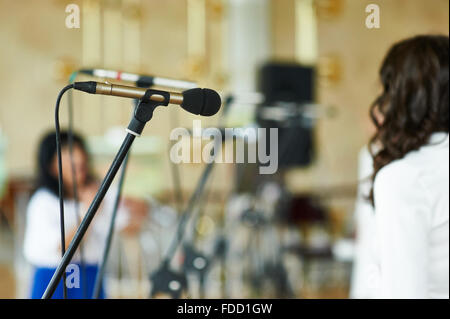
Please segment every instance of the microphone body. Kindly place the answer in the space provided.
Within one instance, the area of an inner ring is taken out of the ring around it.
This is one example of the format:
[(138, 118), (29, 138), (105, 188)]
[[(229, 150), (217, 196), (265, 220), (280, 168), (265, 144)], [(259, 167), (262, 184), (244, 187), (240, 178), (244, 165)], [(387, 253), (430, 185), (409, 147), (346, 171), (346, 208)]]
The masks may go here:
[[(147, 90), (146, 88), (134, 87), (114, 84), (108, 83), (104, 83), (96, 82), (96, 87), (95, 94), (108, 95), (128, 98), (139, 99), (143, 98)], [(182, 93), (173, 92), (169, 92), (169, 103), (174, 104), (181, 105), (183, 102), (183, 97)], [(154, 94), (149, 98), (156, 102), (164, 102), (166, 98), (162, 95)]]
[(185, 90), (194, 88), (198, 87), (194, 82), (151, 76), (145, 75), (141, 75), (130, 73), (110, 70), (98, 69), (83, 69), (78, 71), (81, 73), (101, 78), (124, 81), (133, 83), (139, 87), (146, 87), (157, 86), (168, 87), (176, 89)]
[[(221, 99), (219, 95), (216, 91), (209, 89), (194, 88), (185, 91), (181, 93), (161, 91), (157, 91), (149, 96), (149, 99), (156, 102), (167, 102), (170, 104), (174, 104), (179, 105), (188, 112), (199, 115), (207, 116), (211, 116), (217, 113), (221, 106)], [(86, 92), (92, 94), (108, 95), (122, 97), (137, 99), (141, 99), (145, 96), (148, 89), (107, 83), (103, 83), (92, 81), (86, 82), (74, 82), (74, 89)]]

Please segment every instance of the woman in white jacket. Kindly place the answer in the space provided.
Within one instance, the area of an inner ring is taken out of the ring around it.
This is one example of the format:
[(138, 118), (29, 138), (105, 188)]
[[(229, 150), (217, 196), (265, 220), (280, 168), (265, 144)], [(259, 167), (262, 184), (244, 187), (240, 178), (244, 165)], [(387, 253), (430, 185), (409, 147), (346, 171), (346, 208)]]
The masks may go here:
[(378, 131), (371, 140), (373, 163), (373, 186), (369, 196), (375, 211), (374, 260), (373, 287), (378, 298), (449, 298), (449, 82), (449, 36), (419, 36), (397, 43), (389, 51), (382, 65), (380, 72), (383, 91), (372, 106), (371, 114)]

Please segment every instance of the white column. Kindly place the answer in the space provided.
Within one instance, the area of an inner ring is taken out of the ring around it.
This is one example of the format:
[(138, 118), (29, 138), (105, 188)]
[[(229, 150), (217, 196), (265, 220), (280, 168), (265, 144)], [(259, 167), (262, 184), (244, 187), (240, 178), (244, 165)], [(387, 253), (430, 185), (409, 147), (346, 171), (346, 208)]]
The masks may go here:
[(229, 89), (233, 92), (247, 92), (256, 90), (256, 77), (259, 66), (270, 58), (271, 51), (270, 46), (270, 0), (229, 0), (228, 17), (228, 35), (227, 44), (229, 57), (227, 62), (230, 72), (230, 85)]

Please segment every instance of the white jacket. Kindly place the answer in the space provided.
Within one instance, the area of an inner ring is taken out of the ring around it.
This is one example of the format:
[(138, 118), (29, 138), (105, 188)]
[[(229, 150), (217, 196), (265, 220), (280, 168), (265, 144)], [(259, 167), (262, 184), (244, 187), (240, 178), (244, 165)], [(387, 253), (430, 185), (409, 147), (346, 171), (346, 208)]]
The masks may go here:
[(383, 298), (449, 298), (449, 136), (445, 133), (435, 133), (428, 144), (422, 147), (417, 151), (410, 152), (402, 159), (393, 162), (381, 169), (376, 178), (374, 186), (375, 198), (375, 242), (373, 246), (374, 264), (373, 283), (376, 297)]
[[(61, 259), (61, 250), (60, 246), (61, 242), (59, 204), (59, 198), (46, 189), (39, 189), (34, 194), (30, 200), (27, 210), (27, 219), (24, 240), (24, 255), (27, 261), (33, 265), (39, 267), (55, 268), (59, 263)], [(94, 265), (100, 263), (105, 244), (117, 191), (113, 186), (107, 193), (102, 204), (89, 227), (88, 231), (83, 239), (84, 255), (85, 263)], [(74, 200), (64, 200), (64, 214), (66, 235), (78, 225), (76, 215)], [(115, 225), (118, 231), (128, 224), (128, 210), (120, 204)], [(79, 250), (77, 250), (72, 262), (80, 262)], [(88, 209), (80, 204), (80, 213), (83, 213)]]
[(358, 168), (358, 178), (359, 182), (357, 198), (355, 204), (355, 208), (354, 217), (356, 230), (355, 247), (355, 253), (353, 263), (350, 294), (350, 298), (357, 299), (370, 299), (375, 297), (373, 286), (373, 275), (376, 271), (375, 257), (373, 255), (374, 250), (373, 246), (375, 242), (375, 217), (374, 208), (368, 200), (372, 184), (371, 179), (373, 172), (373, 160), (366, 145), (359, 153)]

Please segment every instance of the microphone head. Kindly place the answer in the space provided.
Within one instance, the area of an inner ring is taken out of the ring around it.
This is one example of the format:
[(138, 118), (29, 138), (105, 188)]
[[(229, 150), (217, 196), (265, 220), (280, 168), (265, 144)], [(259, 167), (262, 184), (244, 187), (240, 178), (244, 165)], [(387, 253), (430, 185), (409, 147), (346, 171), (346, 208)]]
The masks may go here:
[(219, 110), (221, 106), (221, 100), (220, 96), (216, 91), (209, 89), (194, 88), (183, 92), (183, 102), (180, 106), (187, 111), (196, 115), (209, 116), (215, 115)]

